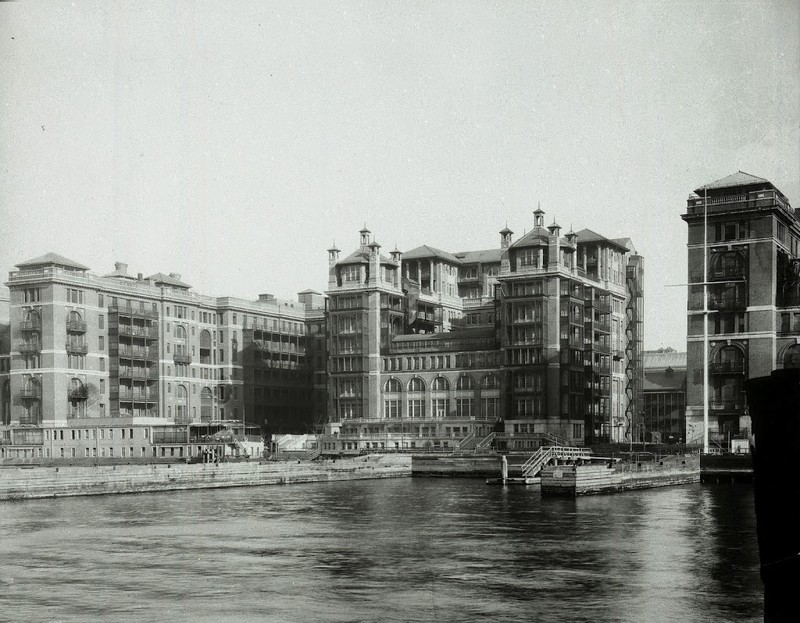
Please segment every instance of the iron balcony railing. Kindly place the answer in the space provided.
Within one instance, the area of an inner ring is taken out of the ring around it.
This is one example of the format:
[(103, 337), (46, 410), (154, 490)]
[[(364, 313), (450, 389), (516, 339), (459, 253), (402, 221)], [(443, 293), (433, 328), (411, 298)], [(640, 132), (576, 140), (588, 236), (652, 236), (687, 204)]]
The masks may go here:
[(19, 344), (18, 351), (22, 354), (26, 354), (39, 353), (41, 350), (41, 343), (37, 341), (27, 341)]
[(173, 357), (174, 363), (179, 364), (192, 364), (192, 358), (190, 354), (186, 353), (174, 353)]
[(713, 310), (734, 309), (744, 308), (747, 307), (747, 301), (745, 296), (719, 296), (710, 294), (708, 300), (708, 307)]
[(140, 379), (158, 379), (158, 372), (157, 368), (137, 368), (121, 367), (118, 373), (118, 377)]
[(68, 342), (65, 344), (65, 348), (68, 353), (75, 354), (84, 355), (88, 353), (88, 344), (84, 343), (76, 342)]
[(157, 359), (159, 355), (157, 348), (127, 347), (123, 345), (119, 347), (118, 354), (121, 357), (148, 359)]
[(746, 365), (744, 361), (725, 361), (723, 362), (714, 362), (710, 364), (710, 371), (715, 374), (745, 374)]
[(41, 388), (37, 387), (28, 387), (20, 389), (20, 398), (27, 400), (36, 400), (41, 399)]
[(118, 306), (109, 306), (108, 309), (109, 313), (115, 313), (124, 315), (154, 318), (158, 318), (158, 310), (136, 308), (129, 306)]
[(147, 392), (129, 392), (120, 390), (118, 394), (118, 400), (128, 402), (134, 401), (147, 402), (154, 402), (158, 401), (158, 392), (156, 389), (152, 389)]
[(138, 337), (158, 338), (158, 327), (144, 327), (121, 324), (117, 326), (119, 334)]
[(68, 332), (73, 333), (85, 333), (87, 329), (87, 324), (83, 321), (72, 320), (68, 320), (66, 324), (66, 328)]
[(23, 332), (36, 331), (41, 331), (41, 322), (40, 318), (35, 320), (26, 320), (20, 323), (20, 327)]

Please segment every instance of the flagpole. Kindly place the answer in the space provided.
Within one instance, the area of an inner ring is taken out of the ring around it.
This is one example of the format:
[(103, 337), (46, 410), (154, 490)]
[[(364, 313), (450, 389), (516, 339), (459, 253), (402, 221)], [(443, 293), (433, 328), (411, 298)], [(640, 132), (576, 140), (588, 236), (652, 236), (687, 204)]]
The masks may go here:
[(704, 327), (703, 346), (703, 422), (704, 426), (703, 439), (703, 454), (709, 453), (709, 356), (708, 305), (708, 218), (707, 187), (704, 187), (704, 245), (703, 250), (704, 254), (703, 269), (703, 323)]

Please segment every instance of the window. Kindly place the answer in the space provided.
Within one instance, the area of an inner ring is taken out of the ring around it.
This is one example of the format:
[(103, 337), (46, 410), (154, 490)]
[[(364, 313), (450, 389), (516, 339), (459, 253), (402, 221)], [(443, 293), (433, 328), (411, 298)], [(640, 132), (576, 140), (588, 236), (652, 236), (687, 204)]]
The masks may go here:
[(408, 387), (408, 392), (424, 392), (425, 388), (425, 384), (421, 378), (415, 377), (410, 380)]
[(467, 375), (463, 375), (459, 377), (457, 385), (457, 390), (472, 390), (474, 387), (473, 378)]
[(402, 390), (400, 381), (394, 378), (390, 378), (386, 383), (384, 388), (385, 392), (390, 393), (400, 393)]
[(84, 292), (81, 290), (71, 288), (67, 288), (67, 301), (71, 303), (78, 304), (83, 304), (84, 300)]
[(488, 374), (481, 379), (481, 389), (499, 389), (500, 385), (499, 380), (497, 376), (493, 374)]
[(99, 329), (103, 329), (105, 328), (105, 324), (104, 315), (100, 314), (98, 317), (98, 327)]
[(103, 351), (105, 347), (104, 338), (102, 335), (98, 337), (98, 347), (100, 351)]
[(30, 288), (24, 290), (24, 302), (28, 303), (35, 302), (40, 302), (40, 288)]
[(445, 391), (449, 390), (449, 384), (448, 380), (444, 377), (441, 376), (434, 379), (431, 386), (431, 391)]
[(400, 400), (396, 399), (388, 399), (384, 401), (384, 417), (391, 418), (396, 418), (400, 417)]
[(358, 282), (360, 279), (360, 265), (346, 265), (341, 268), (341, 277), (343, 281), (348, 282)]
[(473, 413), (474, 400), (470, 398), (456, 398), (456, 417), (471, 417)]

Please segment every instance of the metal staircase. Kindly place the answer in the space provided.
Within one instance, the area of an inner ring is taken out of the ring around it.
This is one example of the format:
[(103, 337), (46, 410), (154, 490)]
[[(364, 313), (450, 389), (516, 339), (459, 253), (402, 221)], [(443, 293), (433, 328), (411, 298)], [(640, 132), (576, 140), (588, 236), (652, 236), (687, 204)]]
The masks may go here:
[(474, 432), (461, 439), (458, 445), (458, 451), (465, 451), (474, 449), (477, 443), (477, 440)]
[(495, 439), (497, 433), (493, 432), (486, 437), (480, 440), (475, 446), (475, 453), (487, 451), (491, 448), (492, 443)]
[(542, 447), (525, 462), (522, 466), (522, 478), (531, 478), (537, 476), (543, 467), (553, 459), (566, 460), (573, 460), (581, 458), (589, 458), (591, 455), (591, 449), (587, 448), (558, 446)]

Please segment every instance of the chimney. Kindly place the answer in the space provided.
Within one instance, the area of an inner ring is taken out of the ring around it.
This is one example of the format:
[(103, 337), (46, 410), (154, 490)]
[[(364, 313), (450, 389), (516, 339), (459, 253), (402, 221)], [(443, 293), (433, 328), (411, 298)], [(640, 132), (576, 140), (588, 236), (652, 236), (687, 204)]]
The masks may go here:
[(119, 262), (115, 262), (115, 271), (125, 274), (127, 274), (127, 271), (128, 267), (127, 263)]
[(181, 274), (172, 272), (173, 273), (169, 273), (169, 276), (174, 279), (179, 280), (180, 280), (181, 276)]
[(143, 273), (139, 272), (137, 275), (137, 279), (138, 281), (142, 281), (143, 279)]

